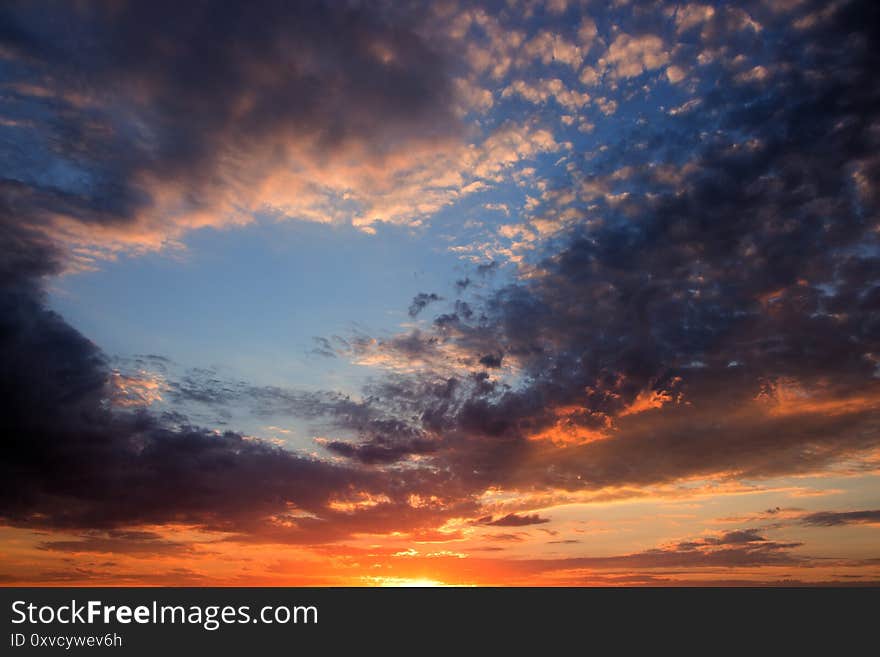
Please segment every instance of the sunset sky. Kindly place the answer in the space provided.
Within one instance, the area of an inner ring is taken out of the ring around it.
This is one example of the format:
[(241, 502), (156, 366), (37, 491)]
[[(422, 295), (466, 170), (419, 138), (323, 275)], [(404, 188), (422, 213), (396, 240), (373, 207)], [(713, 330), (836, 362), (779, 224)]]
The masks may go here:
[(880, 583), (880, 11), (876, 2), (767, 0), (733, 3), (509, 1), (482, 4), (451, 2), (3, 2), (0, 15), (0, 585), (690, 585)]

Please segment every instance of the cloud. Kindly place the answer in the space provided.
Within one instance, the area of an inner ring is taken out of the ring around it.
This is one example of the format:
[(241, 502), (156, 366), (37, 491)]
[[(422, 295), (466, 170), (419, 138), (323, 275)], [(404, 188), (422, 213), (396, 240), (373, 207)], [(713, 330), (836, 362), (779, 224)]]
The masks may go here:
[(503, 354), (488, 354), (479, 358), (479, 363), (487, 368), (497, 368), (501, 367), (503, 359)]
[(746, 537), (739, 535), (730, 540), (725, 537), (694, 538), (634, 553), (604, 557), (576, 557), (553, 560), (531, 560), (526, 566), (545, 571), (581, 568), (609, 570), (618, 569), (630, 571), (634, 569), (704, 568), (756, 567), (780, 565), (794, 565), (807, 559), (792, 554), (792, 550), (802, 544), (795, 542), (775, 542), (753, 532)]
[(538, 514), (519, 515), (511, 513), (496, 519), (492, 519), (492, 517), (485, 518), (480, 521), (483, 524), (495, 526), (514, 527), (542, 524), (549, 522), (549, 519), (540, 517)]
[(414, 318), (428, 305), (433, 302), (439, 301), (443, 298), (434, 293), (418, 293), (413, 299), (408, 311), (410, 316)]
[[(0, 422), (8, 455), (0, 467), (0, 497), (4, 524), (37, 528), (101, 530), (105, 533), (87, 535), (82, 545), (51, 541), (45, 547), (56, 550), (164, 550), (173, 548), (150, 541), (133, 547), (133, 535), (117, 533), (125, 527), (177, 523), (248, 536), (249, 540), (318, 541), (345, 536), (350, 530), (387, 527), (436, 528), (448, 514), (463, 513), (470, 501), (455, 485), (445, 486), (426, 470), (399, 475), (400, 490), (389, 497), (386, 493), (387, 475), (294, 452), (232, 432), (222, 433), (188, 425), (186, 418), (155, 414), (141, 404), (143, 391), (151, 391), (152, 379), (124, 380), (126, 386), (137, 385), (119, 400), (121, 375), (109, 366), (108, 358), (93, 344), (45, 307), (40, 278), (61, 271), (63, 253), (8, 206), (0, 206), (0, 310), (0, 398), (4, 407)], [(345, 426), (361, 426), (372, 435), (403, 429), (371, 409), (337, 394), (297, 393), (222, 381), (211, 372), (195, 370), (179, 382), (169, 377), (162, 392), (170, 403), (228, 404), (231, 399), (248, 397), (257, 412), (293, 406), (307, 417), (335, 413)], [(362, 495), (384, 496), (388, 501), (353, 517), (332, 506)], [(445, 506), (409, 505), (410, 494), (440, 495), (453, 497)]]
[[(580, 66), (583, 60), (582, 48), (577, 44), (566, 39), (559, 34), (544, 30), (540, 32), (523, 45), (523, 53), (526, 58), (539, 60), (544, 66), (556, 63), (567, 65), (576, 71)], [(594, 33), (595, 26), (586, 22), (579, 34), (588, 49)]]
[(614, 75), (621, 78), (630, 78), (658, 68), (669, 61), (669, 54), (663, 41), (659, 36), (649, 34), (638, 36), (619, 34), (608, 48), (605, 58)]
[[(471, 76), (461, 77), (465, 53), (434, 21), (433, 13), (372, 4), (346, 6), (321, 2), (295, 7), (271, 0), (218, 10), (207, 2), (194, 2), (183, 18), (174, 2), (123, 3), (115, 7), (51, 7), (58, 23), (43, 20), (49, 9), (36, 2), (4, 6), (2, 47), (11, 78), (2, 104), (13, 175), (6, 178), (3, 192), (45, 232), (69, 245), (67, 268), (84, 269), (123, 250), (138, 252), (179, 246), (186, 232), (205, 227), (233, 227), (253, 222), (255, 213), (325, 223), (347, 222), (371, 233), (377, 221), (418, 226), (444, 207), (501, 181), (515, 162), (561, 148), (549, 130), (527, 122), (494, 124), (479, 132), (465, 130), (462, 108), (485, 111), (493, 106), (492, 93)], [(515, 38), (483, 11), (463, 15), (508, 48), (516, 48)], [(552, 87), (561, 102), (577, 102), (581, 94)]]
[(570, 111), (578, 111), (590, 102), (590, 95), (567, 88), (563, 82), (557, 78), (552, 79), (540, 79), (533, 82), (527, 82), (523, 80), (516, 80), (503, 90), (502, 97), (517, 95), (534, 104), (543, 104), (552, 98), (562, 107)]
[(170, 541), (153, 532), (112, 530), (104, 532), (93, 531), (82, 534), (75, 540), (52, 540), (41, 543), (38, 549), (55, 552), (76, 553), (105, 553), (122, 554), (148, 558), (156, 555), (183, 554), (194, 552), (194, 547), (190, 543)]
[(688, 540), (666, 546), (624, 556), (588, 559), (582, 565), (589, 563), (594, 567), (622, 567), (645, 568), (758, 566), (796, 563), (799, 559), (790, 553), (792, 549), (801, 546), (796, 542), (773, 542), (759, 535), (752, 530), (736, 534), (731, 538), (727, 537)]
[(489, 534), (485, 535), (485, 538), (492, 541), (503, 542), (522, 542), (524, 539), (522, 535), (518, 534), (504, 533), (498, 534)]
[[(5, 111), (32, 117), (35, 126), (12, 130), (15, 176), (5, 180), (4, 194), (15, 194), (17, 208), (50, 225), (53, 233), (84, 244), (154, 248), (194, 227), (248, 223), (253, 211), (272, 209), (311, 220), (331, 221), (352, 210), (342, 197), (346, 190), (358, 197), (361, 211), (379, 203), (386, 184), (421, 155), (457, 141), (460, 128), (455, 112), (456, 94), (441, 45), (428, 41), (411, 15), (321, 2), (295, 7), (267, 0), (219, 8), (204, 2), (193, 2), (184, 16), (174, 2), (124, 3), (111, 7), (74, 5), (50, 8), (57, 21), (44, 20), (49, 8), (37, 2), (4, 6), (2, 44), (15, 92), (4, 98)], [(371, 186), (378, 194), (363, 196)]]
[[(454, 385), (420, 386), (426, 397), (411, 399), (424, 431), (436, 437), (436, 450), (426, 461), (455, 472), (467, 487), (592, 489), (618, 485), (645, 485), (692, 477), (767, 477), (815, 471), (878, 448), (880, 397), (873, 354), (880, 353), (872, 291), (876, 287), (878, 205), (858, 190), (876, 187), (877, 171), (865, 165), (876, 145), (873, 69), (876, 58), (858, 38), (856, 50), (839, 47), (865, 26), (850, 7), (809, 37), (787, 35), (773, 53), (782, 81), (760, 93), (733, 84), (739, 69), (716, 70), (723, 93), (707, 95), (687, 133), (645, 136), (651, 152), (681, 162), (677, 175), (664, 165), (621, 162), (622, 152), (570, 167), (576, 200), (589, 176), (601, 176), (602, 198), (589, 189), (593, 221), (578, 213), (519, 280), (492, 293), (470, 320), (443, 318), (435, 338), (463, 364), (468, 355), (500, 354), (518, 372), (516, 382), (455, 376)], [(403, 386), (372, 387), (372, 403), (381, 408)], [(711, 139), (696, 139), (702, 120), (721, 127)], [(819, 48), (822, 76), (802, 62)], [(860, 187), (852, 182), (855, 169), (868, 181)], [(422, 333), (419, 344), (430, 344), (429, 334)]]
[(826, 527), (854, 524), (868, 524), (875, 525), (880, 524), (880, 510), (864, 510), (866, 511), (826, 512), (818, 512), (805, 515), (800, 520), (801, 523), (809, 526)]
[(675, 13), (675, 20), (676, 28), (679, 33), (684, 32), (707, 21), (715, 15), (716, 9), (709, 5), (702, 5), (694, 3), (677, 7)]
[[(408, 440), (399, 440), (400, 431), (398, 430), (390, 438), (384, 435), (378, 435), (356, 444), (342, 441), (320, 441), (322, 445), (331, 452), (367, 464), (383, 464), (392, 463), (413, 455), (429, 454), (436, 450), (436, 444), (429, 439), (415, 438)], [(411, 434), (411, 429), (407, 427), (402, 432)]]

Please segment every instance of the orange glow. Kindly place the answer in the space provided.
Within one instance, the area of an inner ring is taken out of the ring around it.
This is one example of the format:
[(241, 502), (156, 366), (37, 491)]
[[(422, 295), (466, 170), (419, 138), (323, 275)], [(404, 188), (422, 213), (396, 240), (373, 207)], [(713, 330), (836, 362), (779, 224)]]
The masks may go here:
[(356, 495), (355, 499), (331, 501), (328, 507), (333, 510), (348, 513), (352, 513), (356, 511), (371, 508), (382, 504), (386, 504), (391, 502), (390, 498), (386, 495), (372, 495), (368, 493), (362, 492)]
[[(573, 405), (569, 406), (557, 407), (554, 412), (558, 418), (554, 425), (542, 431), (531, 435), (529, 440), (538, 441), (549, 441), (558, 446), (582, 445), (607, 438), (608, 433), (579, 426), (573, 422), (577, 416), (584, 416), (587, 412), (584, 407)], [(603, 422), (607, 428), (611, 428), (611, 418), (604, 417)]]
[(629, 406), (619, 413), (619, 417), (641, 413), (650, 410), (662, 408), (666, 404), (676, 400), (670, 392), (662, 390), (644, 390), (639, 393), (634, 401)]
[[(4, 584), (49, 586), (100, 585), (344, 586), (384, 586), (419, 587), (529, 585), (552, 586), (589, 585), (701, 585), (720, 581), (740, 584), (789, 581), (812, 582), (833, 581), (845, 577), (870, 581), (880, 580), (880, 564), (858, 560), (828, 559), (811, 562), (810, 568), (795, 568), (792, 563), (733, 566), (664, 566), (662, 560), (655, 565), (642, 563), (636, 549), (604, 560), (547, 552), (539, 556), (522, 557), (482, 551), (475, 545), (469, 557), (417, 555), (405, 558), (396, 557), (386, 549), (343, 544), (329, 551), (326, 546), (253, 545), (219, 541), (193, 545), (167, 555), (88, 551), (59, 553), (37, 548), (47, 537), (36, 538), (30, 531), (0, 529), (10, 554), (5, 555), (6, 571), (15, 573)], [(726, 548), (711, 544), (722, 532), (711, 532), (696, 540), (695, 555), (723, 554)], [(647, 553), (652, 557), (674, 554), (674, 546), (669, 544)], [(862, 531), (877, 531), (867, 526)]]
[[(591, 413), (586, 407), (577, 405), (555, 407), (554, 412), (558, 419), (552, 426), (529, 436), (532, 441), (549, 441), (558, 446), (568, 446), (583, 445), (608, 438), (614, 426), (614, 417), (598, 413)], [(615, 416), (622, 417), (633, 415), (660, 408), (667, 404), (679, 401), (677, 396), (666, 390), (647, 389), (640, 392), (632, 402)], [(578, 425), (578, 418), (588, 419), (599, 419), (604, 429), (600, 430)]]
[(371, 577), (367, 576), (362, 579), (369, 585), (385, 587), (417, 587), (421, 588), (428, 587), (448, 587), (454, 585), (427, 578), (408, 578), (386, 577)]
[(110, 376), (111, 400), (114, 406), (123, 407), (147, 406), (162, 400), (162, 393), (165, 388), (165, 381), (157, 374), (142, 370), (134, 375), (126, 375), (114, 370)]
[(805, 414), (822, 414), (831, 416), (858, 413), (877, 409), (880, 405), (880, 390), (871, 390), (866, 394), (839, 397), (824, 388), (808, 389), (793, 379), (777, 380), (758, 396), (755, 400), (764, 405), (768, 413), (775, 416), (791, 416)]

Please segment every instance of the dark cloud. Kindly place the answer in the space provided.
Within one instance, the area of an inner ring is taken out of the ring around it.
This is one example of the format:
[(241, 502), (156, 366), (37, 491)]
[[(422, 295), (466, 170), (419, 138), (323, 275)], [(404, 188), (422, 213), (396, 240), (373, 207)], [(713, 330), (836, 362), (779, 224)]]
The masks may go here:
[(820, 512), (809, 514), (801, 518), (800, 522), (806, 525), (812, 526), (829, 527), (853, 524), (880, 524), (880, 510), (866, 510), (862, 511), (830, 512)]
[[(305, 541), (320, 542), (344, 537), (352, 531), (408, 527), (413, 530), (434, 528), (451, 514), (474, 512), (469, 496), (445, 474), (427, 471), (400, 472), (391, 486), (386, 475), (287, 451), (233, 432), (220, 433), (188, 425), (186, 417), (172, 411), (161, 415), (112, 407), (108, 359), (95, 346), (44, 305), (39, 278), (59, 271), (62, 255), (50, 244), (8, 212), (1, 215), (5, 247), (0, 265), (0, 398), (3, 402), (0, 427), (6, 455), (0, 467), (0, 496), (3, 522), (18, 526), (106, 530), (74, 541), (48, 542), (44, 547), (51, 550), (156, 552), (177, 549), (141, 534), (121, 533), (119, 527), (177, 522), (236, 533), (243, 540)], [(176, 403), (196, 403), (221, 406), (247, 397), (257, 413), (292, 412), (305, 417), (333, 416), (336, 424), (375, 437), (377, 448), (392, 449), (392, 443), (380, 436), (405, 434), (410, 441), (407, 452), (416, 451), (419, 435), (368, 405), (335, 393), (300, 393), (225, 381), (210, 370), (192, 370), (179, 381), (169, 381), (169, 399)], [(333, 510), (332, 504), (359, 500), (365, 495), (381, 496), (383, 504), (359, 514)], [(451, 499), (439, 507), (414, 508), (406, 502), (412, 493)], [(358, 462), (381, 462), (362, 448)]]
[(710, 537), (701, 539), (695, 542), (684, 542), (677, 545), (677, 549), (693, 549), (709, 545), (734, 545), (758, 543), (768, 540), (760, 534), (758, 529), (744, 529), (727, 532), (718, 537)]
[[(179, 206), (187, 211), (210, 205), (212, 194), (231, 182), (227, 165), (231, 153), (251, 160), (255, 170), (274, 165), (284, 141), (304, 140), (313, 151), (329, 155), (353, 142), (377, 158), (413, 140), (431, 139), (455, 129), (444, 56), (419, 36), (413, 19), (403, 11), (388, 14), (363, 6), (308, 3), (297, 5), (271, 1), (223, 6), (196, 2), (182, 12), (176, 3), (121, 3), (114, 6), (6, 3), (0, 11), (0, 34), (7, 87), (1, 101), (5, 117), (29, 117), (27, 127), (3, 126), (6, 165), (0, 185), (0, 423), (6, 456), (0, 469), (0, 516), (14, 525), (104, 529), (150, 523), (178, 522), (257, 533), (279, 513), (322, 514), (332, 501), (371, 492), (385, 495), (404, 523), (417, 527), (427, 513), (400, 513), (399, 504), (412, 490), (431, 491), (427, 472), (404, 477), (396, 494), (364, 470), (289, 452), (232, 432), (220, 433), (193, 426), (175, 409), (160, 415), (113, 408), (108, 357), (44, 304), (42, 280), (63, 270), (68, 254), (51, 238), (50, 217), (62, 215), (84, 226), (112, 226), (133, 229), (166, 182), (189, 189)], [(169, 384), (170, 403), (222, 406), (247, 394), (258, 412), (292, 404), (304, 416), (332, 414), (348, 427), (374, 422), (370, 435), (390, 429), (388, 421), (339, 395), (291, 394), (223, 381), (209, 370), (195, 370)], [(46, 549), (94, 549), (158, 543), (115, 534), (101, 534), (70, 543), (51, 542)], [(381, 51), (395, 59), (391, 64), (382, 60)], [(373, 461), (362, 449), (359, 461)]]
[(315, 343), (312, 353), (330, 358), (336, 358), (337, 354), (331, 343), (327, 338), (317, 336), (312, 338)]
[(685, 541), (636, 553), (605, 557), (577, 557), (553, 560), (530, 560), (527, 566), (541, 571), (574, 568), (618, 569), (632, 569), (755, 566), (795, 564), (804, 560), (790, 552), (802, 544), (795, 542), (775, 542), (755, 534), (750, 540), (740, 540), (741, 536), (737, 536), (731, 542), (723, 539), (702, 538)]
[(522, 542), (524, 539), (521, 534), (503, 533), (498, 534), (489, 534), (485, 535), (485, 538), (492, 541), (505, 542)]
[(418, 293), (413, 299), (408, 311), (410, 317), (415, 317), (427, 306), (431, 303), (441, 300), (441, 297), (434, 293)]
[[(166, 571), (141, 573), (119, 570), (114, 567), (108, 567), (106, 563), (90, 563), (85, 566), (69, 567), (62, 570), (50, 570), (39, 572), (36, 579), (43, 583), (53, 583), (63, 585), (73, 585), (85, 581), (116, 586), (122, 585), (141, 586), (183, 586), (187, 585), (196, 586), (206, 586), (211, 580), (205, 575), (187, 568), (171, 568)], [(20, 582), (20, 577), (15, 578)]]
[[(448, 477), (424, 471), (398, 474), (396, 486), (389, 486), (385, 475), (296, 454), (231, 432), (221, 433), (184, 425), (175, 429), (154, 414), (113, 409), (108, 402), (109, 368), (98, 349), (43, 306), (25, 281), (20, 289), (6, 281), (1, 299), (7, 309), (2, 320), (0, 391), (5, 406), (0, 422), (6, 454), (0, 472), (0, 495), (3, 521), (14, 525), (61, 528), (106, 528), (178, 522), (249, 535), (252, 541), (270, 535), (276, 541), (321, 540), (342, 536), (358, 527), (434, 527), (445, 514), (460, 512), (468, 505), (467, 496), (439, 481)], [(341, 413), (344, 407), (350, 408), (349, 422), (356, 425), (362, 407), (338, 396), (273, 394), (271, 403), (295, 402), (299, 413)], [(116, 534), (89, 537), (81, 546), (79, 542), (47, 545), (47, 549), (161, 548), (147, 537)], [(331, 503), (373, 494), (387, 500), (381, 508), (356, 516), (330, 511)], [(237, 388), (221, 386), (223, 395), (190, 381), (177, 392), (209, 403), (224, 403)], [(412, 509), (405, 500), (413, 493), (454, 497), (443, 509)], [(397, 427), (370, 419), (372, 431), (392, 432)], [(363, 462), (381, 461), (363, 448), (358, 459)], [(269, 395), (261, 389), (251, 393), (260, 402)], [(134, 539), (144, 542), (140, 548), (132, 547)], [(377, 447), (392, 449), (377, 439)], [(208, 371), (204, 380), (215, 381)], [(294, 511), (291, 519), (276, 525)]]
[(106, 532), (91, 531), (80, 535), (77, 540), (54, 540), (41, 543), (38, 549), (57, 552), (82, 553), (112, 553), (146, 557), (156, 555), (193, 553), (194, 549), (190, 544), (167, 540), (151, 532), (110, 530)]
[(479, 520), (483, 524), (495, 526), (514, 527), (549, 523), (549, 519), (541, 517), (537, 514), (517, 515), (519, 514), (510, 513), (494, 520), (491, 516)]
[(356, 443), (340, 441), (329, 441), (322, 443), (325, 448), (333, 453), (350, 458), (365, 464), (378, 464), (393, 463), (411, 455), (429, 454), (436, 450), (436, 444), (430, 440), (417, 438), (401, 441), (399, 437), (403, 433), (412, 433), (411, 427), (404, 427), (401, 432), (399, 427), (394, 427), (393, 439), (389, 439), (384, 435), (377, 435), (369, 440)]
[[(502, 568), (508, 581), (518, 581), (517, 577), (528, 578), (537, 574), (565, 574), (567, 582), (582, 572), (585, 584), (601, 582), (639, 584), (656, 583), (690, 585), (762, 585), (787, 583), (768, 579), (726, 580), (716, 572), (710, 572), (696, 581), (692, 576), (679, 579), (678, 575), (692, 575), (695, 568), (722, 569), (739, 567), (758, 568), (779, 566), (808, 568), (819, 565), (828, 565), (825, 559), (812, 557), (795, 550), (802, 547), (799, 542), (775, 541), (757, 535), (757, 540), (745, 542), (721, 543), (702, 537), (664, 545), (636, 552), (599, 557), (516, 558), (500, 561), (474, 554), (459, 566), (464, 576), (476, 577), (479, 573)], [(505, 534), (486, 537), (501, 543), (521, 541), (520, 534)], [(858, 560), (837, 560), (836, 565), (845, 567), (865, 564)], [(476, 554), (486, 548), (468, 549)]]
[(491, 369), (496, 369), (501, 367), (502, 362), (503, 358), (503, 354), (488, 354), (483, 356), (479, 359), (479, 363), (485, 367)]
[[(454, 472), (471, 486), (551, 486), (569, 489), (663, 482), (693, 475), (763, 477), (810, 471), (877, 447), (880, 425), (876, 356), (880, 351), (880, 316), (874, 300), (880, 281), (877, 204), (880, 91), (877, 81), (876, 22), (864, 20), (876, 7), (851, 2), (805, 30), (787, 30), (764, 42), (759, 56), (773, 70), (773, 81), (745, 83), (720, 62), (706, 70), (714, 78), (701, 110), (680, 132), (650, 134), (651, 125), (637, 127), (648, 146), (641, 157), (690, 164), (672, 188), (647, 175), (615, 203), (593, 199), (602, 221), (576, 223), (552, 243), (529, 277), (490, 294), (471, 319), (447, 312), (435, 323), (437, 344), (455, 345), (458, 363), (501, 364), (486, 354), (503, 354), (518, 368), (519, 384), (507, 388), (492, 380), (460, 377), (439, 399), (427, 385), (411, 406), (424, 430), (440, 440), (430, 461)], [(632, 153), (609, 148), (605, 161), (573, 160), (571, 188), (576, 194), (593, 170), (618, 171)], [(604, 433), (604, 440), (574, 441), (560, 449), (528, 438), (546, 431)], [(401, 386), (376, 387), (370, 403), (384, 405)], [(418, 334), (420, 349), (431, 343), (426, 334)]]
[(456, 300), (454, 307), (454, 312), (441, 314), (434, 319), (434, 326), (441, 332), (447, 331), (453, 332), (457, 329), (461, 328), (461, 320), (469, 320), (473, 318), (475, 313), (473, 307), (467, 302), (460, 300)]
[(5, 2), (0, 14), (0, 43), (5, 54), (4, 72), (13, 91), (2, 98), (5, 115), (29, 120), (28, 126), (11, 131), (3, 194), (16, 197), (21, 211), (36, 215), (59, 214), (103, 224), (121, 224), (151, 211), (167, 186), (182, 191), (175, 212), (214, 208), (217, 199), (257, 183), (289, 156), (288, 147), (304, 148), (319, 161), (355, 145), (378, 159), (408, 144), (453, 134), (457, 129), (446, 57), (420, 34), (417, 15), (379, 5), (264, 0), (238, 4), (188, 3), (185, 12), (174, 2), (62, 5), (40, 2)]

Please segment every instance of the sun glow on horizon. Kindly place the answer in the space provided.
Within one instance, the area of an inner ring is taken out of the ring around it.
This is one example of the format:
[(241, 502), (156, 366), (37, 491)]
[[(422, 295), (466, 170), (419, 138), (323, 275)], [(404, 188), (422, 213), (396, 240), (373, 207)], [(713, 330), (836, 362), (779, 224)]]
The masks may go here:
[(463, 585), (446, 583), (441, 581), (428, 578), (387, 577), (373, 576), (366, 576), (361, 579), (369, 584), (369, 586), (387, 587), (420, 588), (453, 587), (460, 586), (476, 586), (474, 585)]

